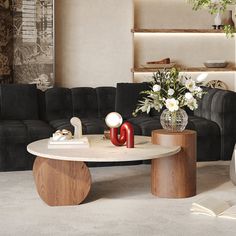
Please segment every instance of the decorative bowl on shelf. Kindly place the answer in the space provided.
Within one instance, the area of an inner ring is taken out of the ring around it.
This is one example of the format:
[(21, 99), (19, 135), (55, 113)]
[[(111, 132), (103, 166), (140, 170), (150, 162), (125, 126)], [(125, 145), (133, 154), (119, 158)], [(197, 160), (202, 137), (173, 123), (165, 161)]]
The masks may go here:
[(204, 65), (208, 68), (225, 68), (228, 64), (229, 63), (224, 60), (209, 60), (205, 62), (204, 61)]

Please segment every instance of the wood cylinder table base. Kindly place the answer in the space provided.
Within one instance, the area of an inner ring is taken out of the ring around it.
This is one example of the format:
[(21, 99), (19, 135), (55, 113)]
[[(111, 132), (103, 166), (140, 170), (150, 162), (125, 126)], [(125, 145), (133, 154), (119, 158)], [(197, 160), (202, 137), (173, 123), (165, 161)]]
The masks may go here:
[(35, 160), (33, 168), (33, 173), (36, 186), (39, 195), (44, 202), (51, 206), (76, 205), (80, 204), (84, 200), (88, 194), (91, 186), (91, 177), (90, 172), (84, 162), (72, 161), (57, 160), (39, 157), (38, 156)]
[(196, 195), (196, 132), (194, 131), (186, 130), (182, 132), (169, 132), (165, 130), (156, 130), (152, 132), (152, 143), (164, 146), (181, 146), (181, 151), (178, 153), (172, 156), (154, 159), (152, 160), (151, 183), (151, 190), (152, 194), (159, 197), (168, 198), (181, 198), (190, 197)]

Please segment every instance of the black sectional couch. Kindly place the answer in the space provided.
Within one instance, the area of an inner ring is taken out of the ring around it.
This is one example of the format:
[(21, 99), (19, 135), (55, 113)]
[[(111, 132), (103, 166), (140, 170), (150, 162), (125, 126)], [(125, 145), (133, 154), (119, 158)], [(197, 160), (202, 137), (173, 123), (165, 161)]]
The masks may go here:
[[(53, 88), (43, 92), (39, 90), (33, 85), (0, 85), (0, 171), (7, 171), (31, 169), (34, 158), (26, 150), (26, 146), (31, 142), (51, 136), (54, 131), (58, 129), (70, 129), (73, 133), (73, 129), (70, 123), (70, 118), (75, 115), (82, 120), (83, 128), (83, 134), (102, 134), (105, 128), (104, 118), (110, 111), (116, 111), (120, 113), (124, 119), (129, 121), (133, 124), (136, 135), (145, 135), (150, 136), (152, 130), (161, 128), (159, 118), (161, 114), (153, 110), (149, 115), (143, 114), (133, 118), (132, 113), (140, 97), (140, 91), (147, 89), (147, 83), (118, 83), (117, 88), (111, 87), (85, 88)], [(197, 155), (198, 161), (227, 160), (231, 158), (234, 145), (236, 141), (236, 93), (217, 89), (206, 89), (208, 92), (202, 100), (198, 109), (194, 113), (189, 112), (189, 122), (187, 128), (196, 130), (198, 136)], [(134, 162), (137, 164), (142, 162)]]

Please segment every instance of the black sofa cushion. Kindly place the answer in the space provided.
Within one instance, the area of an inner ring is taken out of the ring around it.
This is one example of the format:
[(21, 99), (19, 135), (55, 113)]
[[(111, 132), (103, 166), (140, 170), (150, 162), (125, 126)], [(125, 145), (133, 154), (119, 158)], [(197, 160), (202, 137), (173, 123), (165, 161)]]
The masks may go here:
[(83, 125), (84, 129), (84, 134), (103, 134), (104, 132), (105, 127), (105, 123), (104, 119), (94, 118), (82, 118), (81, 121)]
[(11, 120), (38, 119), (39, 117), (38, 113), (38, 109), (37, 90), (35, 85), (25, 84), (5, 84), (0, 86), (1, 108), (1, 119), (6, 120)]
[[(142, 99), (144, 95), (140, 94), (141, 91), (149, 89), (149, 87), (148, 83), (118, 83), (117, 86), (116, 95), (116, 99), (115, 108), (116, 112), (120, 113), (123, 118), (124, 119), (133, 118), (132, 114), (135, 110), (137, 106), (138, 102), (138, 101)], [(141, 116), (145, 116), (144, 112)]]
[(1, 120), (0, 123), (0, 144), (27, 144), (36, 140), (47, 138), (51, 136), (53, 132), (53, 128), (48, 124), (43, 121), (37, 120), (25, 120), (21, 121), (17, 120)]
[(128, 119), (128, 123), (129, 122), (133, 125), (136, 136), (137, 135), (151, 136), (152, 129), (153, 130), (162, 128), (161, 127), (160, 122), (155, 118), (150, 117), (146, 117), (138, 116), (139, 117), (135, 117)]
[(1, 120), (0, 123), (0, 145), (19, 144), (24, 144), (28, 142), (28, 136), (27, 129), (23, 122), (22, 121), (12, 120)]
[(209, 161), (220, 160), (221, 146), (221, 140), (220, 129), (217, 123), (207, 119), (193, 116), (189, 116), (189, 119), (188, 124), (186, 128), (188, 129), (195, 130), (197, 133), (197, 160), (200, 161), (204, 161), (208, 160)]
[(86, 87), (82, 87), (80, 88), (75, 88), (71, 89), (72, 93), (73, 109), (73, 116), (79, 117), (80, 119), (83, 118), (91, 117), (98, 118), (98, 104), (96, 91), (94, 88)]
[(52, 89), (48, 89), (45, 93), (45, 112), (46, 114), (44, 116), (47, 121), (57, 120), (62, 119), (68, 118), (68, 119), (72, 117), (72, 103), (71, 90), (66, 88), (50, 88)]
[(115, 102), (116, 92), (116, 88), (112, 87), (99, 87), (95, 89), (97, 90), (96, 91), (98, 100), (98, 106), (99, 118), (104, 118), (105, 116), (111, 112), (115, 111)]
[(27, 130), (28, 140), (28, 142), (31, 142), (42, 139), (47, 138), (51, 136), (52, 136), (53, 130), (53, 128), (47, 123), (43, 121), (39, 120), (26, 120), (22, 121), (25, 126)]

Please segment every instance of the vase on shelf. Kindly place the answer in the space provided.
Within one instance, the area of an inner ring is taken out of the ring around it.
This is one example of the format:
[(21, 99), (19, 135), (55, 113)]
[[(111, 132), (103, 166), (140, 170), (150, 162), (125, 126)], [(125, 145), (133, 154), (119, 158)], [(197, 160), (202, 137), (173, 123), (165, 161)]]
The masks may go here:
[(225, 24), (223, 25), (229, 25), (233, 27), (235, 26), (235, 24), (233, 20), (233, 12), (234, 11), (230, 10), (226, 12), (226, 16), (223, 23)]
[(219, 28), (222, 24), (221, 16), (220, 12), (217, 12), (214, 20), (214, 25)]
[(173, 132), (183, 132), (188, 122), (188, 116), (186, 112), (182, 109), (172, 112), (167, 109), (165, 109), (162, 113), (160, 119), (161, 124), (163, 128), (164, 129)]

